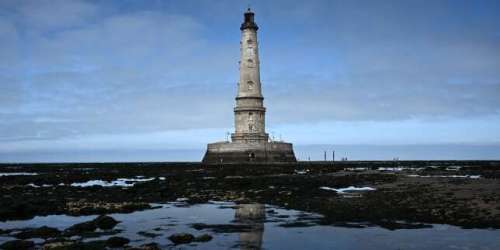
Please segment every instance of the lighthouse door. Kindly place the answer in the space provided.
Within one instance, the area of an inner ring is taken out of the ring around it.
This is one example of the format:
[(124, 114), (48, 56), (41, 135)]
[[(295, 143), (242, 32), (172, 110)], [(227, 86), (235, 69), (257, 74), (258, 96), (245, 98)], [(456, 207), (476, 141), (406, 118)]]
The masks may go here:
[(255, 157), (255, 153), (253, 152), (252, 151), (249, 155), (249, 161), (254, 161)]

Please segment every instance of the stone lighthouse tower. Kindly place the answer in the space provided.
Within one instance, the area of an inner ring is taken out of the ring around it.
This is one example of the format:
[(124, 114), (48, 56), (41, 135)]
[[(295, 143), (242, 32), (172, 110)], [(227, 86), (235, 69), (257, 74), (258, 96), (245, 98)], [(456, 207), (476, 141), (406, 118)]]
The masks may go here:
[(258, 27), (254, 21), (254, 13), (249, 10), (244, 13), (244, 21), (241, 25), (240, 29), (242, 33), (240, 44), (240, 58), (239, 68), (240, 74), (238, 86), (238, 93), (236, 99), (236, 106), (234, 110), (235, 116), (235, 132), (231, 136), (233, 142), (268, 142), (268, 135), (265, 131), (265, 108), (263, 105), (263, 99), (260, 78), (260, 64), (258, 50), (257, 33)]
[(209, 164), (259, 162), (277, 163), (280, 162), (296, 162), (293, 150), (292, 144), (279, 141), (270, 141), (268, 135), (265, 130), (265, 114), (266, 110), (263, 103), (264, 99), (262, 93), (262, 89), (260, 79), (260, 65), (257, 36), (258, 27), (254, 20), (254, 14), (249, 8), (244, 14), (244, 20), (240, 27), (241, 33), (239, 70), (240, 74), (236, 99), (236, 105), (234, 109), (235, 123), (235, 132), (231, 134), (231, 142), (227, 141), (208, 144), (207, 150), (202, 162)]

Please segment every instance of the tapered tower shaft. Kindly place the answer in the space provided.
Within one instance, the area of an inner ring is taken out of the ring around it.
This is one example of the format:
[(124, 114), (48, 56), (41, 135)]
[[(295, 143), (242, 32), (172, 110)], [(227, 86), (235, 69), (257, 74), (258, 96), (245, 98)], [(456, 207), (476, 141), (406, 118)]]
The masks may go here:
[(268, 142), (268, 135), (265, 131), (265, 108), (263, 104), (263, 99), (260, 78), (260, 66), (257, 33), (258, 27), (254, 20), (254, 13), (248, 9), (244, 14), (244, 21), (241, 25), (240, 58), (239, 66), (240, 78), (238, 85), (238, 93), (236, 99), (236, 107), (234, 108), (235, 120), (235, 133), (232, 134), (232, 141), (237, 142)]
[(275, 163), (296, 162), (292, 144), (282, 141), (268, 141), (269, 137), (265, 130), (265, 114), (266, 110), (263, 104), (263, 99), (260, 77), (260, 65), (257, 35), (258, 27), (254, 20), (254, 13), (248, 9), (244, 14), (244, 20), (240, 27), (241, 33), (239, 71), (240, 75), (238, 85), (238, 90), (236, 98), (236, 105), (234, 109), (235, 121), (235, 131), (231, 136), (232, 142), (226, 141), (211, 143), (207, 145), (207, 150), (203, 159), (203, 164), (230, 164), (253, 163)]

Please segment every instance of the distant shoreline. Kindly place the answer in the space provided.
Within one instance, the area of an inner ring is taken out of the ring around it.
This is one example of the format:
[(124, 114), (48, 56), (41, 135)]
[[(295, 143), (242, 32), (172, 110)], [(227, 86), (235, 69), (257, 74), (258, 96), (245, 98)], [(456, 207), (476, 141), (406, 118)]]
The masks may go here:
[[(433, 164), (443, 164), (447, 165), (447, 163), (472, 165), (473, 167), (477, 163), (481, 163), (482, 166), (485, 163), (496, 164), (500, 164), (500, 160), (348, 160), (342, 161), (338, 160), (334, 161), (321, 161), (316, 160), (312, 161), (299, 161), (296, 163), (249, 163), (245, 162), (228, 164), (226, 163), (221, 165), (228, 166), (269, 166), (271, 165), (284, 166), (288, 165), (293, 166), (301, 166), (305, 165), (310, 166), (318, 165), (319, 166), (332, 165), (332, 163), (335, 165), (371, 164), (410, 164), (414, 163), (419, 165), (424, 163)], [(0, 167), (4, 167), (10, 165), (21, 165), (25, 166), (30, 165), (117, 165), (152, 165), (156, 166), (161, 165), (177, 166), (184, 165), (189, 166), (198, 165), (202, 166), (207, 164), (202, 164), (201, 161), (172, 161), (158, 162), (154, 161), (150, 162), (145, 161), (143, 162), (0, 162)], [(211, 164), (214, 166), (218, 166), (222, 164)]]

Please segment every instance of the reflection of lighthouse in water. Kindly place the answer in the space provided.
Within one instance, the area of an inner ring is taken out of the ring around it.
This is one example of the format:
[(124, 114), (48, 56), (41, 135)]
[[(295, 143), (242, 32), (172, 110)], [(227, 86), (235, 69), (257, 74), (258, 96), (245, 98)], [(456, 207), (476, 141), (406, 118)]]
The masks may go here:
[(252, 226), (252, 230), (248, 232), (240, 232), (240, 249), (261, 249), (262, 245), (262, 241), (264, 229), (265, 210), (265, 206), (262, 204), (239, 204), (235, 214), (235, 220)]

